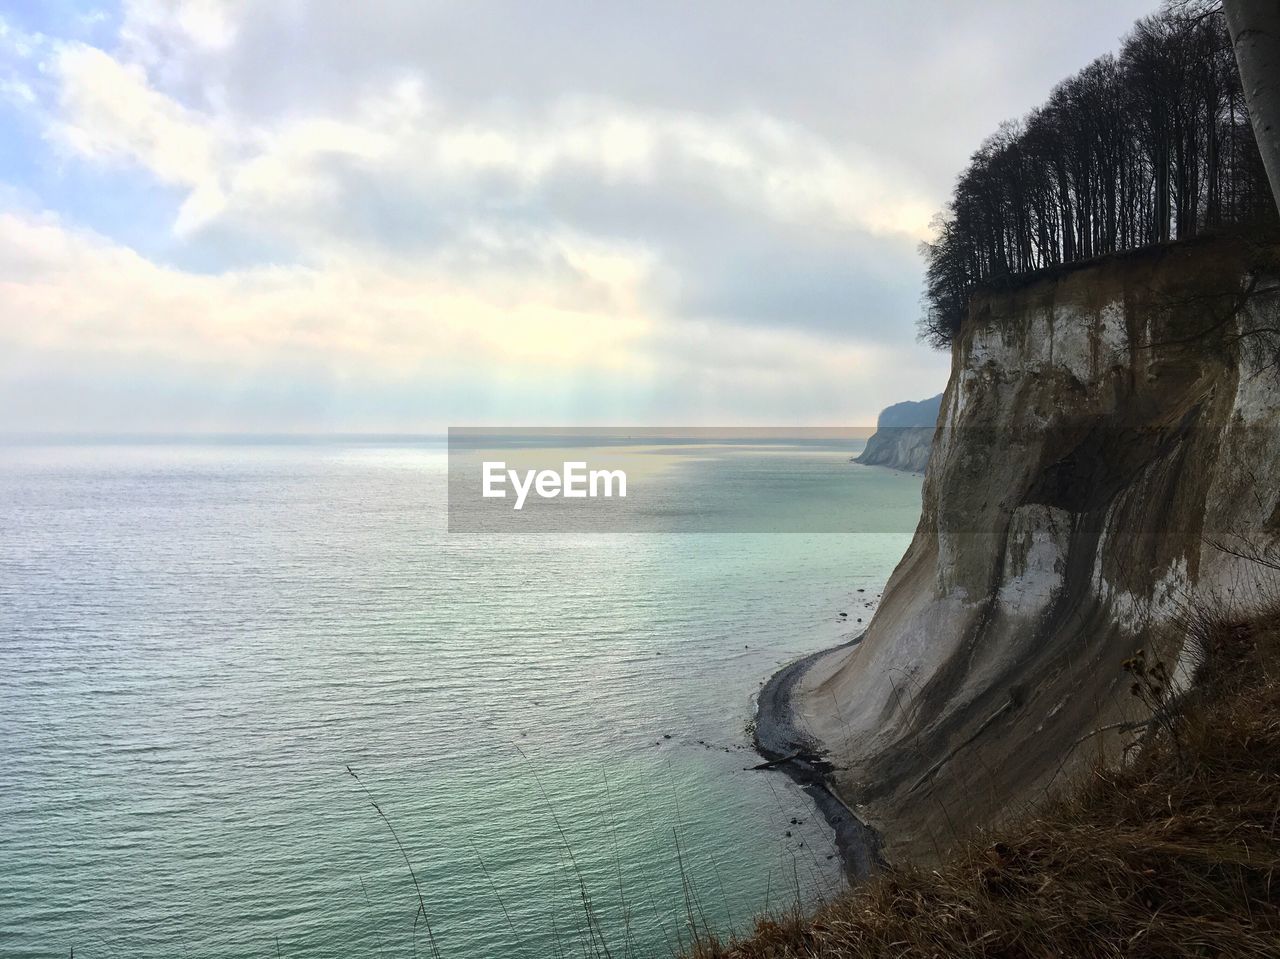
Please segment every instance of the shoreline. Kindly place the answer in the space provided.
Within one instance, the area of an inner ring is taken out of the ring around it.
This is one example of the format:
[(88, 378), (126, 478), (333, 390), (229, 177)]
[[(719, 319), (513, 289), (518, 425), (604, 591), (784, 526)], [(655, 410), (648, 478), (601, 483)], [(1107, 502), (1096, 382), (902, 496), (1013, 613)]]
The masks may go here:
[(853, 811), (833, 790), (826, 776), (833, 766), (823, 758), (823, 751), (807, 736), (800, 731), (794, 721), (791, 698), (796, 684), (815, 661), (829, 654), (858, 644), (863, 639), (861, 634), (850, 641), (807, 655), (784, 666), (772, 675), (758, 693), (753, 741), (757, 752), (790, 777), (812, 798), (818, 810), (833, 830), (846, 877), (851, 882), (866, 879), (883, 863), (881, 838), (875, 830), (860, 820)]

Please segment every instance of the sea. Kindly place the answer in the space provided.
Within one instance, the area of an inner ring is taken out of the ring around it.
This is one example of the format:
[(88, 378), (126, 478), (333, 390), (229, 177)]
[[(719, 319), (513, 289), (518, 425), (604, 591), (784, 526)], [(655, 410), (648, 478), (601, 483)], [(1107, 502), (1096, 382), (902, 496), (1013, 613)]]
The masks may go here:
[(774, 670), (797, 657), (855, 637), (865, 625), (920, 516), (921, 478), (849, 462), (856, 449), (836, 442), (700, 442), (696, 450), (643, 445), (632, 455), (653, 457), (650, 497), (676, 496), (707, 469), (724, 481), (702, 487), (704, 500), (730, 496), (734, 512), (785, 520), (703, 532), (676, 521), (659, 530), (449, 532), (447, 445), (441, 437), (129, 437), (12, 440), (0, 447), (0, 955), (7, 957), (333, 957), (671, 957), (698, 935), (748, 933), (756, 917), (816, 906), (843, 884), (832, 834), (807, 797), (780, 771), (751, 769), (754, 695)]

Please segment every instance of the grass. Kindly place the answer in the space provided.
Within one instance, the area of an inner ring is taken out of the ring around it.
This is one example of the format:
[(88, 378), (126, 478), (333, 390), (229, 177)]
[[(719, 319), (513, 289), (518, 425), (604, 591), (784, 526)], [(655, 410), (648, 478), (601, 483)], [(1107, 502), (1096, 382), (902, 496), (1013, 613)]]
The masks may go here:
[[(644, 868), (632, 872), (619, 840), (619, 820), (612, 805), (615, 789), (606, 775), (601, 781), (600, 801), (608, 813), (605, 823), (612, 841), (611, 861), (574, 847), (566, 822), (533, 763), (519, 746), (513, 748), (527, 764), (524, 773), (537, 796), (559, 870), (526, 902), (513, 898), (521, 893), (502, 884), (501, 875), (492, 871), (474, 842), (466, 842), (489, 891), (483, 914), (504, 932), (501, 956), (533, 959), (675, 959), (719, 929), (733, 928), (733, 910), (716, 854), (704, 846), (699, 853), (690, 849), (674, 781), (670, 782), (670, 804), (659, 807), (650, 806), (651, 794), (640, 794), (649, 821), (663, 841)], [(414, 908), (412, 928), (396, 948), (384, 949), (382, 930), (375, 928), (378, 955), (403, 955), (433, 959), (471, 954), (449, 934), (458, 917), (456, 905), (431, 896), (395, 823), (358, 772), (348, 765), (344, 770), (390, 837), (406, 876)], [(812, 861), (812, 871), (794, 848), (777, 864), (785, 874), (774, 901), (784, 900), (793, 911), (833, 890), (838, 882), (833, 874), (824, 883), (817, 851), (802, 848)], [(274, 947), (282, 956), (293, 954), (287, 942)], [(372, 906), (362, 877), (358, 882), (365, 901)], [(789, 813), (775, 792), (779, 813)], [(771, 891), (774, 871), (768, 873)]]
[(1163, 670), (1139, 669), (1134, 693), (1153, 706), (1153, 719), (1123, 764), (1094, 768), (1086, 779), (1024, 821), (980, 833), (952, 848), (937, 869), (898, 866), (855, 888), (811, 916), (794, 914), (758, 920), (753, 936), (726, 945), (708, 937), (688, 953), (689, 959), (853, 959), (857, 957), (1150, 957), (1280, 957), (1280, 611), (1218, 619), (1201, 611), (1189, 626), (1201, 643), (1203, 663), (1194, 689), (1176, 700), (1162, 692)]

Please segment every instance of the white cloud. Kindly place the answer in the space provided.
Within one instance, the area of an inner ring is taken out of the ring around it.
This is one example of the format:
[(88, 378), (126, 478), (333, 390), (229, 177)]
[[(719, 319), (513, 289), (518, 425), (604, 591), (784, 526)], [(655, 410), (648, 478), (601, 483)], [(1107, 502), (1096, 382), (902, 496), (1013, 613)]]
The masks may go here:
[[(59, 368), (78, 383), (72, 360), (103, 378), (144, 369), (178, 377), (195, 392), (252, 372), (270, 379), (416, 386), (427, 383), (488, 384), (501, 419), (559, 396), (565, 413), (611, 409), (615, 418), (687, 412), (717, 421), (867, 418), (886, 401), (936, 390), (944, 360), (902, 379), (909, 335), (884, 330), (912, 324), (915, 296), (894, 286), (935, 206), (908, 166), (766, 103), (727, 96), (716, 106), (566, 81), (546, 95), (461, 97), (432, 56), (372, 56), (347, 68), (326, 65), (362, 38), (325, 37), (324, 5), (252, 4), (238, 0), (129, 0), (115, 42), (17, 35), (0, 21), (0, 46), (23, 50), (22, 69), (0, 73), (0, 92), (42, 124), (47, 142), (108, 189), (121, 167), (160, 183), (172, 236), (150, 238), (151, 259), (109, 235), (119, 211), (108, 202), (92, 212), (101, 234), (77, 226), (77, 210), (50, 203), (61, 215), (0, 213), (0, 336), (0, 399), (24, 371)], [(267, 67), (283, 43), (312, 44), (297, 72), (255, 73), (237, 88), (244, 63)], [(317, 70), (341, 74), (338, 95), (308, 85)], [(418, 23), (423, 7), (388, 2), (382, 12)]]
[(247, 0), (127, 0), (123, 5), (122, 44), (139, 60), (157, 65), (188, 48), (213, 52), (225, 51), (235, 41), (239, 26), (239, 17), (248, 5)]
[(433, 370), (482, 365), (560, 369), (588, 363), (604, 370), (632, 365), (632, 348), (649, 327), (638, 292), (647, 269), (644, 260), (565, 237), (551, 241), (574, 272), (572, 281), (498, 275), (464, 286), (424, 264), (389, 264), (349, 259), (319, 267), (265, 267), (206, 276), (159, 266), (102, 237), (65, 227), (54, 218), (0, 214), (0, 313), (12, 319), (0, 329), (0, 338), (13, 349), (78, 350), (114, 355), (149, 354), (172, 362), (217, 359), (258, 364), (303, 355), (334, 370), (410, 376)]
[(0, 98), (23, 109), (30, 109), (36, 105), (38, 96), (33, 85), (33, 62), (47, 42), (40, 34), (28, 32), (15, 27), (0, 14)]
[(353, 115), (304, 114), (264, 127), (186, 107), (152, 86), (142, 65), (121, 62), (101, 50), (78, 43), (59, 46), (53, 65), (60, 85), (58, 112), (49, 132), (63, 145), (89, 161), (137, 163), (163, 181), (191, 189), (174, 225), (179, 233), (189, 233), (225, 215), (297, 230), (314, 244), (319, 238), (307, 212), (315, 201), (345, 202), (334, 159), (358, 162), (366, 174), (411, 197), (412, 191), (435, 192), (442, 180), (463, 191), (492, 190), (494, 175), (506, 177), (512, 190), (536, 191), (547, 179), (567, 170), (609, 185), (656, 189), (672, 178), (696, 178), (733, 203), (785, 222), (812, 222), (919, 239), (925, 236), (932, 205), (901, 175), (884, 169), (863, 151), (838, 151), (802, 128), (752, 111), (718, 119), (582, 96), (563, 97), (537, 116), (494, 113), (488, 117), (455, 119), (428, 101), (422, 77), (406, 76), (358, 102)]
[(164, 182), (194, 187), (216, 178), (218, 138), (210, 122), (150, 87), (142, 67), (122, 64), (99, 49), (80, 43), (62, 44), (55, 53), (52, 67), (59, 84), (59, 119), (54, 122), (49, 133), (64, 146), (87, 159), (112, 163), (131, 162), (146, 168)]
[[(141, 392), (148, 376), (173, 379), (214, 411), (229, 388), (249, 376), (303, 391), (352, 382), (364, 390), (429, 390), (444, 382), (490, 392), (489, 420), (521, 423), (550, 414), (567, 421), (677, 416), (709, 422), (794, 422), (800, 409), (806, 420), (870, 421), (889, 378), (898, 390), (913, 381), (901, 373), (903, 357), (890, 351), (789, 330), (741, 330), (725, 324), (680, 321), (663, 315), (647, 298), (652, 261), (644, 254), (569, 236), (541, 238), (560, 271), (480, 274), (460, 282), (441, 266), (344, 259), (319, 266), (259, 268), (204, 276), (158, 265), (103, 237), (66, 226), (50, 215), (0, 214), (0, 395), (8, 395), (34, 368), (59, 385), (53, 410), (35, 411), (46, 428), (71, 429), (106, 423), (120, 429), (175, 428), (167, 409), (132, 407), (130, 383), (119, 383), (107, 400), (88, 390), (83, 378), (128, 377)], [(387, 408), (372, 421), (335, 418), (315, 404), (271, 425), (277, 428), (377, 428), (377, 422), (432, 429), (474, 418), (438, 399), (430, 410)], [(920, 389), (931, 390), (940, 377), (940, 368), (919, 371)], [(206, 428), (244, 428), (244, 421), (200, 420)], [(20, 425), (0, 415), (0, 430)]]

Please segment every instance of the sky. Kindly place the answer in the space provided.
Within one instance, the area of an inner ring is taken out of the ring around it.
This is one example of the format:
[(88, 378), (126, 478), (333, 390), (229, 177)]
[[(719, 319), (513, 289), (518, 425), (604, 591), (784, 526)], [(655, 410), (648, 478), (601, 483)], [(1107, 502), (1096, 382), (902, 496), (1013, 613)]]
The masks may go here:
[(1042, 101), (1055, 83), (1109, 49), (1156, 0), (853, 0), (650, 2), (431, 0), (0, 0), (0, 432), (430, 432), (461, 425), (864, 425), (889, 403), (933, 395), (945, 385), (949, 358), (916, 342), (923, 266), (917, 249), (967, 157), (997, 125)]

